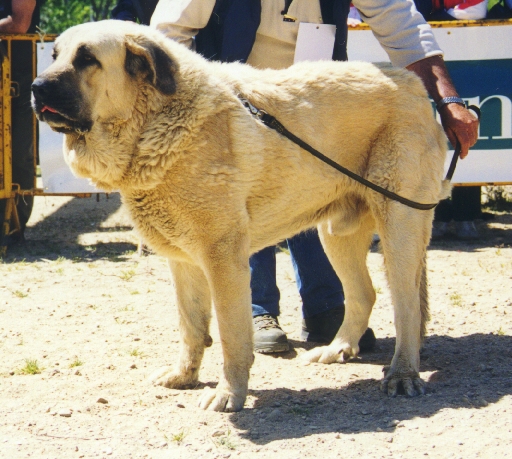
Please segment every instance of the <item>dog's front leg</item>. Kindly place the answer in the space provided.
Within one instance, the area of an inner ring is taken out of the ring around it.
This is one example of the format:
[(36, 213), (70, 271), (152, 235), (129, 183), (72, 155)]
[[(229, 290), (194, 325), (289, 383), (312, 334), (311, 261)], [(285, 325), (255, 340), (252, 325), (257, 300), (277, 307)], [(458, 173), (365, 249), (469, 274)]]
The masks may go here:
[(205, 347), (212, 344), (211, 338), (208, 333), (211, 314), (211, 300), (208, 283), (202, 271), (199, 267), (187, 263), (168, 260), (173, 280), (177, 306), (179, 311), (179, 325), (181, 348), (179, 360), (176, 368), (170, 367), (164, 367), (152, 375), (152, 380), (157, 384), (170, 388), (185, 388), (197, 384), (199, 370)]
[(238, 411), (242, 409), (247, 395), (249, 371), (254, 359), (253, 352), (251, 308), (250, 275), (248, 245), (245, 235), (238, 233), (210, 246), (205, 264), (205, 269), (211, 289), (218, 322), (224, 360), (223, 374), (215, 391), (206, 390), (200, 401), (200, 408), (217, 411)]

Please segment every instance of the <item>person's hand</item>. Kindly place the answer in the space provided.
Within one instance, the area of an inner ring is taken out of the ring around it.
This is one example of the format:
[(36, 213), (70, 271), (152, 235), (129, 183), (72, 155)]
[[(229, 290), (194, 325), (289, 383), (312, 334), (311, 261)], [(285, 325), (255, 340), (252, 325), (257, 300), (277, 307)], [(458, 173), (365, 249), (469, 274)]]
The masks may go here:
[(460, 158), (462, 159), (466, 157), (470, 148), (477, 142), (479, 121), (476, 115), (472, 111), (467, 109), (461, 105), (454, 103), (443, 105), (440, 110), (441, 121), (446, 134), (451, 144), (455, 149), (457, 140), (460, 142), (461, 147)]
[(36, 6), (36, 0), (12, 0), (11, 7), (12, 5), (12, 14), (0, 20), (0, 32), (8, 34), (17, 33), (26, 33), (30, 26), (34, 10)]
[[(478, 128), (479, 122), (477, 116), (460, 104), (454, 103), (450, 103), (442, 106), (439, 111), (443, 127), (453, 147), (456, 148), (457, 139), (460, 143), (461, 147), (460, 159), (464, 159), (468, 154), (468, 149), (476, 143), (478, 136)], [(407, 66), (407, 69), (417, 74), (421, 79), (430, 96), (436, 103), (446, 97), (459, 97), (450, 77), (444, 61), (440, 55), (425, 58)]]

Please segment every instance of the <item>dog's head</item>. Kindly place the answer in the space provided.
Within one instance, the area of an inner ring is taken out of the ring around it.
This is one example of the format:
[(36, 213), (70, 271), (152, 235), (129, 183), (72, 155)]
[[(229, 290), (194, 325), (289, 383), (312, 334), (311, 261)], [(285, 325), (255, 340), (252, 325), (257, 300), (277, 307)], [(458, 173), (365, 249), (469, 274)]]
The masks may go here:
[(80, 135), (89, 132), (96, 122), (114, 123), (131, 117), (141, 84), (149, 84), (164, 95), (174, 94), (176, 87), (174, 76), (177, 68), (175, 63), (162, 46), (158, 32), (150, 31), (147, 27), (121, 21), (112, 20), (84, 24), (70, 28), (56, 40), (53, 54), (54, 60), (50, 67), (37, 77), (32, 85), (32, 105), (38, 119), (46, 122), (56, 131), (68, 134), (75, 133)]

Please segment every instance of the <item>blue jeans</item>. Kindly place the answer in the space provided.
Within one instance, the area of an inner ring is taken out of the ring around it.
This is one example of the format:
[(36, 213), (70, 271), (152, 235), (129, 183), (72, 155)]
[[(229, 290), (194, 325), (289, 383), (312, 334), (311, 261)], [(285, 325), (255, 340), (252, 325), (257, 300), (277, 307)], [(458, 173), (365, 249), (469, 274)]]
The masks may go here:
[[(287, 240), (297, 284), (302, 301), (303, 318), (308, 318), (344, 304), (344, 298), (342, 285), (325, 254), (316, 230), (302, 233)], [(280, 293), (276, 283), (276, 263), (275, 246), (264, 249), (250, 257), (251, 277), (252, 303), (253, 316), (267, 314), (278, 316), (280, 311), (279, 307)]]

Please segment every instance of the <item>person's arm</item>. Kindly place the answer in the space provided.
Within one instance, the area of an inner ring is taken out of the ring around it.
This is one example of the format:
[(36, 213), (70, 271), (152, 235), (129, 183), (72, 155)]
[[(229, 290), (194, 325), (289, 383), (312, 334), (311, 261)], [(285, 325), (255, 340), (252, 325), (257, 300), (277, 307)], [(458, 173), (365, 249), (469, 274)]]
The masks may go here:
[(215, 0), (159, 0), (151, 19), (150, 25), (160, 31), (167, 37), (186, 45), (191, 48), (193, 43), (193, 39), (200, 29), (206, 27), (211, 16), (215, 4)]
[(32, 15), (36, 5), (36, 0), (12, 0), (12, 15), (0, 20), (0, 33), (26, 33), (30, 26), (32, 19)]
[[(440, 108), (440, 113), (442, 124), (451, 143), (455, 147), (457, 139), (460, 143), (461, 147), (460, 157), (463, 158), (467, 156), (469, 148), (475, 144), (478, 137), (478, 128), (479, 122), (476, 116), (464, 107), (456, 103), (449, 103)], [(441, 56), (435, 56), (429, 58), (423, 59), (407, 66), (407, 69), (417, 74), (422, 80), (429, 94), (434, 101), (436, 103), (443, 98), (451, 96), (459, 97), (451, 80), (444, 62)]]
[[(423, 17), (417, 10), (412, 0), (353, 0), (354, 4), (359, 11), (364, 21), (369, 24), (375, 36), (390, 58), (393, 65), (404, 67), (416, 73), (422, 80), (430, 96), (436, 103), (443, 98), (449, 96), (457, 96), (457, 92), (450, 78), (442, 57), (442, 52), (433, 35), (432, 30)], [(457, 138), (461, 145), (461, 158), (467, 156), (469, 147), (476, 143), (478, 134), (478, 120), (473, 114), (461, 105), (451, 103), (441, 108), (441, 119), (443, 127), (450, 141), (454, 147)]]
[(363, 21), (369, 25), (374, 35), (388, 55), (392, 64), (395, 66), (404, 68), (411, 64), (425, 58), (444, 54), (436, 41), (431, 28), (425, 21), (423, 17), (417, 10), (412, 0), (351, 0), (358, 10)]

